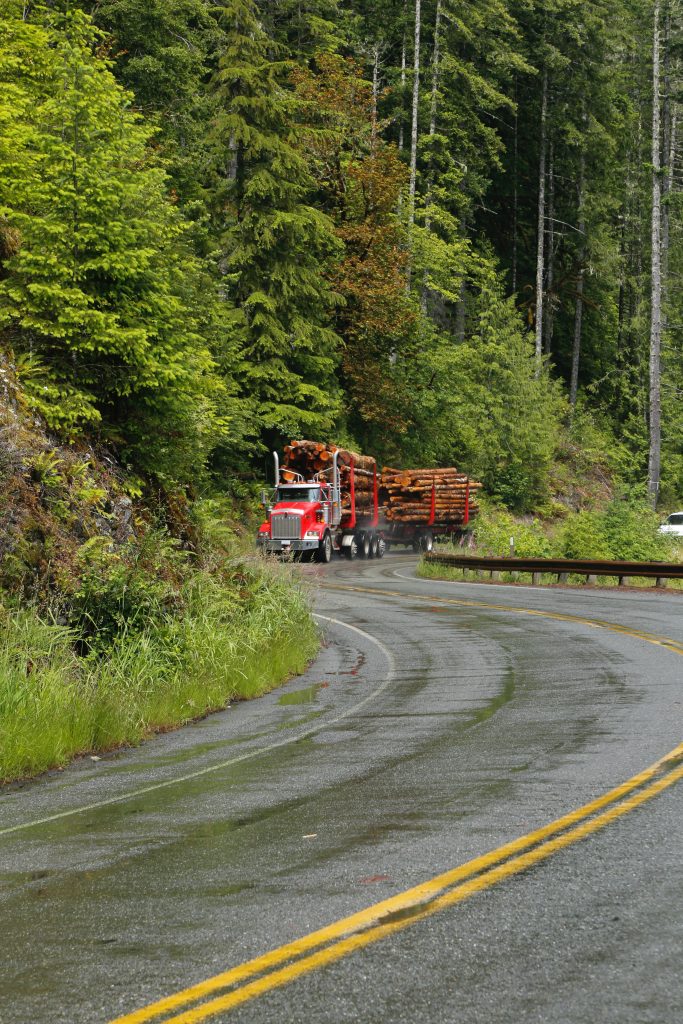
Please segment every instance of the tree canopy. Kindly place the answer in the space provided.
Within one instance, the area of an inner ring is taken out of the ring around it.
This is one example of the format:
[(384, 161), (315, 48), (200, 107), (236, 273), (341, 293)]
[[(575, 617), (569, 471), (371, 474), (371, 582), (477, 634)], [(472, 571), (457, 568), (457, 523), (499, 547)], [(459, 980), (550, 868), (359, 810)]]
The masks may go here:
[(544, 500), (557, 451), (587, 417), (630, 458), (622, 468), (629, 484), (649, 482), (651, 498), (672, 503), (683, 491), (681, 299), (676, 287), (683, 258), (680, 184), (681, 10), (677, 0), (541, 0), (277, 0), (109, 0), (31, 4), (0, 0), (0, 341), (16, 365), (36, 411), (64, 437), (87, 431), (116, 445), (132, 466), (186, 483), (198, 472), (231, 473), (269, 447), (299, 433), (352, 442), (389, 462), (462, 463), (511, 507), (530, 508)]

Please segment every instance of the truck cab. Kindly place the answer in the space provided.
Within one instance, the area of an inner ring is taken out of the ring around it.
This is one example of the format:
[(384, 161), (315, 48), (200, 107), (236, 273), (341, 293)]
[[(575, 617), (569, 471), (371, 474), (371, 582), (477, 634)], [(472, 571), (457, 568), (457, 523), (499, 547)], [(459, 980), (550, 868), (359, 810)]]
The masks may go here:
[(283, 482), (280, 478), (279, 464), (276, 456), (276, 477), (277, 483), (271, 502), (267, 505), (268, 519), (260, 525), (256, 543), (263, 550), (270, 553), (294, 553), (302, 557), (316, 557), (317, 561), (329, 562), (332, 556), (334, 533), (341, 519), (341, 507), (335, 460), (332, 483), (323, 478), (308, 481), (301, 478)]
[(274, 453), (276, 484), (271, 501), (263, 500), (267, 510), (267, 520), (261, 524), (257, 537), (257, 545), (264, 553), (291, 554), (303, 560), (312, 558), (323, 563), (329, 562), (335, 550), (350, 560), (358, 556), (370, 558), (383, 557), (387, 547), (382, 532), (378, 527), (377, 484), (375, 472), (373, 506), (359, 514), (356, 507), (354, 466), (352, 460), (348, 477), (349, 489), (342, 494), (338, 454), (335, 450), (330, 467), (308, 480), (288, 468), (281, 471), (278, 454)]

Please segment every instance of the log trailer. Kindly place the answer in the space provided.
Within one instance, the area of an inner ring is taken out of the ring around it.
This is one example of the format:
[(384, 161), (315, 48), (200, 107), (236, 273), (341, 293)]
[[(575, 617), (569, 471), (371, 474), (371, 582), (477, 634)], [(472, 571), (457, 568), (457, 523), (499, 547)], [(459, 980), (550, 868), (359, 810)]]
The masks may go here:
[[(335, 551), (350, 560), (357, 558), (382, 558), (391, 544), (410, 546), (416, 552), (432, 550), (435, 535), (455, 532), (453, 526), (436, 522), (436, 486), (432, 487), (430, 516), (425, 524), (389, 522), (379, 515), (379, 484), (376, 465), (372, 472), (372, 502), (369, 508), (358, 509), (356, 499), (356, 478), (353, 458), (349, 468), (347, 501), (343, 501), (340, 479), (339, 452), (334, 451), (331, 468), (315, 473), (309, 478), (289, 470), (283, 481), (278, 454), (274, 451), (275, 475), (275, 491), (269, 502), (264, 494), (264, 505), (267, 509), (267, 520), (260, 525), (256, 544), (266, 553), (291, 554), (303, 559), (329, 563)], [(468, 492), (463, 523), (466, 528), (469, 520), (469, 496)]]

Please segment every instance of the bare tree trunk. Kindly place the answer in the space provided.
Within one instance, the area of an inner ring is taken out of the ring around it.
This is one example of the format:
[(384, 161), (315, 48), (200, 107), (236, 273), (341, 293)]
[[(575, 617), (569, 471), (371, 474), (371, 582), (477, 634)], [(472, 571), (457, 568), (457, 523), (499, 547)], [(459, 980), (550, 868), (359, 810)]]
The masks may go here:
[[(439, 81), (440, 69), (440, 36), (442, 0), (437, 0), (435, 19), (434, 40), (432, 66), (432, 79), (429, 135), (430, 139), (435, 135), (436, 131)], [(431, 204), (431, 192), (433, 176), (430, 172), (430, 181), (425, 200), (425, 228), (429, 231), (431, 224), (429, 208)], [(421, 307), (424, 314), (427, 310), (428, 276), (426, 268), (423, 275), (421, 299)]]
[(667, 167), (663, 184), (664, 190), (662, 220), (662, 284), (664, 300), (668, 297), (669, 279), (670, 228), (671, 214), (670, 200), (673, 192), (674, 178), (676, 159), (676, 140), (678, 128), (678, 107), (674, 101), (671, 111), (670, 135), (667, 160)]
[(378, 43), (375, 43), (372, 53), (373, 57), (372, 101), (372, 105), (371, 144), (371, 151), (374, 153), (376, 149), (377, 133), (378, 127), (378, 109), (379, 79), (380, 47)]
[(440, 73), (440, 36), (442, 4), (441, 0), (437, 0), (435, 17), (434, 40), (432, 67), (432, 80), (429, 137), (435, 136), (436, 128), (437, 103)]
[(677, 105), (672, 96), (670, 42), (672, 31), (672, 21), (671, 6), (666, 11), (664, 34), (664, 62), (663, 133), (663, 151), (665, 166), (662, 184), (663, 193), (662, 198), (662, 284), (663, 302), (666, 319), (669, 279), (670, 221), (670, 202), (673, 189), (676, 152), (676, 144), (678, 113)]
[(406, 288), (410, 293), (412, 276), (412, 236), (415, 217), (416, 183), (417, 155), (420, 78), (420, 46), (421, 24), (421, 0), (415, 0), (414, 57), (411, 132), (409, 183), (408, 232), (408, 248), (409, 248), (407, 269)]
[(519, 196), (518, 169), (518, 116), (517, 93), (517, 80), (515, 76), (515, 102), (513, 148), (513, 237), (511, 286), (513, 295), (517, 294), (518, 252), (518, 218)]
[(661, 47), (660, 30), (661, 0), (654, 0), (653, 62), (652, 159), (652, 233), (650, 350), (649, 365), (649, 430), (650, 438), (648, 472), (648, 491), (654, 508), (657, 504), (661, 473), (661, 381), (662, 289), (661, 285), (662, 235), (661, 131), (660, 87), (661, 67)]
[(412, 108), (410, 164), (409, 191), (409, 226), (413, 226), (415, 215), (416, 173), (417, 161), (418, 125), (420, 78), (420, 48), (421, 26), (421, 0), (415, 0), (414, 58)]
[(542, 85), (540, 155), (539, 162), (539, 178), (537, 232), (536, 289), (535, 353), (537, 364), (537, 372), (540, 372), (543, 350), (543, 293), (545, 262), (545, 225), (546, 203), (545, 193), (547, 132), (548, 82), (548, 70), (544, 67)]
[(407, 57), (406, 36), (406, 29), (405, 20), (407, 4), (407, 0), (404, 0), (403, 9), (403, 16), (404, 20), (402, 44), (401, 69), (401, 117), (399, 127), (399, 151), (403, 153), (404, 145), (404, 125), (403, 121), (404, 109), (404, 102), (406, 82)]
[[(576, 298), (570, 386), (570, 406), (572, 417), (576, 406), (582, 335), (583, 307), (585, 271), (584, 263), (586, 252), (586, 246), (582, 241), (582, 250), (580, 254), (580, 267), (576, 290)], [(585, 233), (585, 169), (586, 161), (584, 148), (582, 148), (580, 160), (579, 189), (578, 201), (579, 207), (579, 220), (578, 227), (583, 237)]]
[(554, 140), (551, 138), (549, 145), (549, 157), (548, 180), (549, 189), (548, 204), (548, 222), (547, 235), (548, 245), (547, 262), (546, 309), (544, 319), (544, 350), (546, 355), (551, 355), (554, 326), (554, 284), (555, 208)]
[(456, 339), (459, 344), (463, 343), (465, 339), (466, 327), (466, 320), (467, 304), (466, 300), (467, 294), (467, 286), (465, 278), (461, 280), (459, 291), (459, 299), (456, 310), (456, 320), (455, 331)]

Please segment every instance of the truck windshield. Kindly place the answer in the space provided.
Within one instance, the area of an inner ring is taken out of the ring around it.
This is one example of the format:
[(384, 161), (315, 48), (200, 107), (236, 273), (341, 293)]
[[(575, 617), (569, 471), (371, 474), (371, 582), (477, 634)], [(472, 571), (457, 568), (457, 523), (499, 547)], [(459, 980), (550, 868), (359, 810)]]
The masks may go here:
[(683, 526), (683, 513), (677, 513), (669, 516), (667, 521), (668, 525), (679, 525)]
[(316, 487), (301, 487), (292, 486), (278, 489), (278, 501), (305, 502), (312, 502), (320, 500), (320, 490)]

